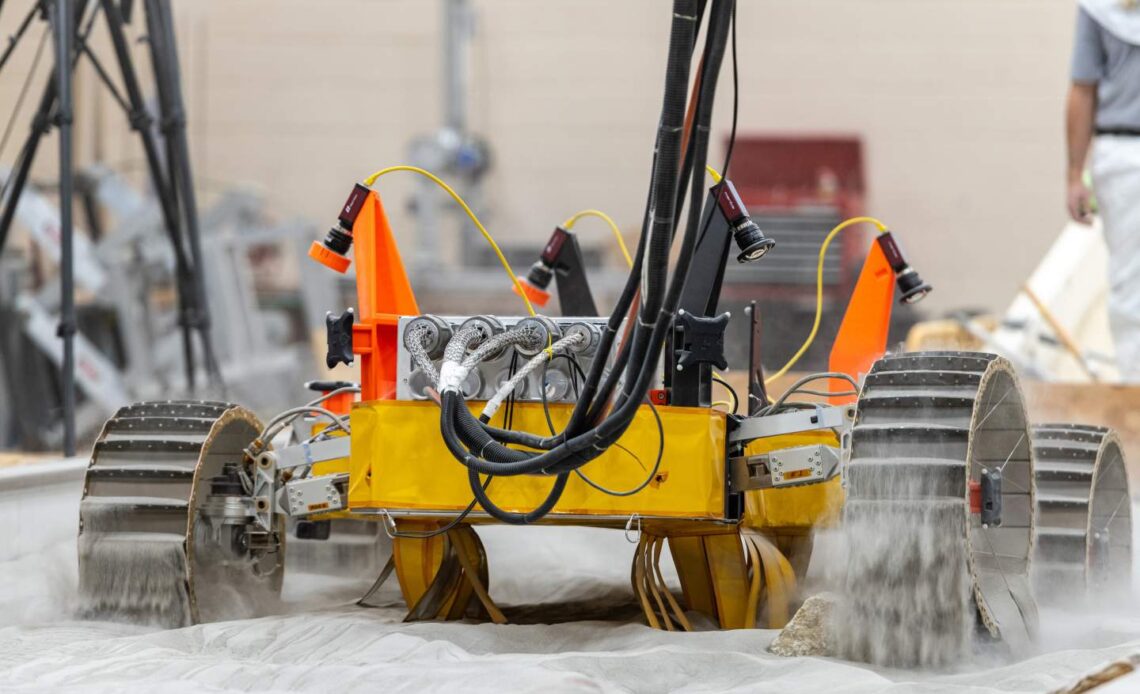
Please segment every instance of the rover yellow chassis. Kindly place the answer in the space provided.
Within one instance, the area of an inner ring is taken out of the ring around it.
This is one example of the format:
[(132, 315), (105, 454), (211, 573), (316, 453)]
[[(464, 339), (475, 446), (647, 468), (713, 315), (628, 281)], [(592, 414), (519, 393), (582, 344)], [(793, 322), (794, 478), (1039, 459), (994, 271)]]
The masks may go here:
[[(349, 510), (360, 513), (385, 511), (394, 516), (451, 516), (467, 507), (472, 498), (467, 471), (447, 450), (439, 433), (439, 409), (434, 403), (411, 401), (376, 401), (357, 404), (351, 412), (352, 436), (348, 498)], [(717, 410), (661, 407), (659, 411), (666, 434), (661, 467), (651, 484), (639, 493), (625, 498), (606, 495), (573, 476), (549, 519), (624, 523), (634, 514), (644, 519), (724, 520), (725, 481), (724, 477), (725, 415)], [(658, 427), (650, 410), (643, 407), (620, 442), (624, 448), (613, 447), (581, 470), (598, 484), (617, 491), (638, 486), (651, 470), (659, 447)], [(496, 477), (487, 492), (496, 503), (509, 511), (529, 511), (543, 501), (553, 479), (539, 476)], [(540, 403), (521, 403), (515, 405), (513, 428), (533, 432), (549, 431)], [(551, 404), (551, 416), (556, 428), (564, 425), (570, 416), (570, 405)], [(492, 424), (505, 426), (501, 414)], [(483, 515), (474, 512), (473, 521)]]
[[(658, 407), (665, 435), (661, 466), (651, 483), (639, 493), (625, 498), (604, 494), (572, 476), (560, 501), (543, 523), (636, 528), (637, 542), (630, 579), (650, 625), (660, 628), (693, 629), (685, 609), (702, 613), (723, 628), (752, 627), (766, 614), (767, 627), (780, 627), (787, 620), (795, 594), (796, 574), (805, 568), (810, 549), (810, 528), (833, 522), (843, 502), (838, 480), (806, 487), (747, 492), (745, 518), (742, 524), (725, 519), (725, 414), (715, 409)], [(432, 402), (370, 401), (353, 406), (348, 498), (349, 515), (359, 518), (393, 517), (400, 531), (424, 531), (440, 527), (468, 506), (472, 499), (466, 469), (449, 454), (439, 434), (439, 408)], [(495, 522), (477, 509), (461, 525), (443, 535), (425, 539), (398, 537), (393, 540), (394, 567), (411, 619), (453, 619), (477, 615), (499, 622), (507, 619), (489, 597), (484, 549), (470, 525)], [(643, 406), (620, 443), (581, 470), (597, 484), (623, 491), (639, 484), (651, 470), (661, 441), (652, 411)], [(522, 476), (495, 479), (488, 491), (497, 504), (510, 511), (527, 511), (541, 503), (550, 488), (550, 477)], [(830, 430), (762, 439), (749, 445), (749, 453), (836, 440)], [(531, 432), (548, 431), (542, 406), (535, 403), (515, 404), (512, 427)], [(666, 540), (682, 582), (683, 596), (679, 601), (664, 583), (659, 564)], [(568, 421), (571, 405), (551, 404), (551, 419), (558, 430)], [(493, 424), (504, 426), (502, 409)]]

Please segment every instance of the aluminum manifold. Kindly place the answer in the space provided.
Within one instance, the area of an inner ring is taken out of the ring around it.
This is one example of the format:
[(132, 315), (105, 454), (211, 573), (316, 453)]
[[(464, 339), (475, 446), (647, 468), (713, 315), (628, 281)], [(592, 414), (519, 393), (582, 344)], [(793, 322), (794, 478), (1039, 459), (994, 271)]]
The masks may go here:
[[(543, 368), (538, 368), (519, 384), (514, 393), (516, 400), (536, 402), (541, 401), (544, 386), (547, 402), (574, 402), (582, 379), (575, 364), (586, 374), (592, 366), (598, 345), (608, 319), (604, 317), (503, 317), (486, 315), (468, 316), (440, 316), (426, 315), (402, 317), (398, 325), (398, 355), (397, 400), (423, 400), (429, 398), (424, 388), (435, 387), (432, 376), (418, 367), (409, 348), (410, 328), (417, 326), (427, 334), (425, 348), (436, 370), (441, 366), (443, 350), (452, 336), (465, 326), (479, 325), (489, 336), (513, 329), (524, 321), (535, 321), (539, 333), (547, 331), (541, 344), (545, 345), (572, 334), (581, 332), (582, 336), (574, 349), (563, 355), (558, 355)], [(489, 400), (509, 378), (543, 349), (520, 346), (507, 346), (500, 352), (483, 361), (470, 371), (463, 383), (463, 397), (471, 402)], [(471, 345), (479, 346), (480, 339)]]

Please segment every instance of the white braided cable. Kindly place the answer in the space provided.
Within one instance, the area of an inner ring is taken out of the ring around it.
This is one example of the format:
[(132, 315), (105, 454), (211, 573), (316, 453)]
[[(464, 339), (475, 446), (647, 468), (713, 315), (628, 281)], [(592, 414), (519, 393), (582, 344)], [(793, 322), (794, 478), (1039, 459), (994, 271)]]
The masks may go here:
[(515, 390), (520, 383), (545, 362), (551, 360), (557, 355), (568, 351), (586, 339), (586, 335), (579, 333), (574, 333), (563, 338), (556, 342), (548, 349), (543, 351), (531, 359), (507, 381), (503, 384), (490, 400), (488, 400), (481, 414), (489, 419), (494, 416), (501, 405)]
[(540, 339), (537, 330), (533, 325), (510, 330), (492, 337), (487, 340), (463, 359), (462, 364), (465, 368), (470, 369), (485, 360), (491, 355), (508, 346), (520, 345), (537, 346), (535, 343)]
[(445, 350), (445, 360), (441, 366), (438, 381), (438, 389), (441, 394), (449, 390), (460, 392), (464, 382), (472, 369), (480, 363), (505, 347), (522, 344), (532, 344), (538, 337), (536, 329), (530, 326), (512, 330), (490, 337), (469, 354), (464, 355), (470, 342), (481, 334), (477, 327), (472, 326), (457, 333), (448, 344)]
[(440, 369), (437, 387), (438, 393), (453, 392), (460, 392), (461, 386), (467, 375), (467, 371), (464, 371), (461, 362), (467, 351), (468, 345), (482, 333), (476, 326), (470, 326), (455, 333), (445, 348), (444, 359)]
[(425, 338), (430, 334), (431, 330), (426, 324), (420, 323), (413, 326), (409, 333), (409, 338), (406, 342), (408, 350), (418, 368), (427, 374), (431, 383), (438, 383), (439, 375), (427, 351)]

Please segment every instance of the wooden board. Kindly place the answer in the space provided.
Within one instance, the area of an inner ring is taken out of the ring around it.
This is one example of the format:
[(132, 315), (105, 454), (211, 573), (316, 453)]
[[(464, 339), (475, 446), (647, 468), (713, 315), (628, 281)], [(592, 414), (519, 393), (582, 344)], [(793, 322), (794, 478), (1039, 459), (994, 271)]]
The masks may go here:
[(0, 452), (0, 468), (12, 467), (46, 461), (61, 459), (61, 454), (17, 452)]
[(1116, 430), (1122, 442), (1133, 490), (1140, 490), (1140, 386), (1096, 384), (1068, 384), (1021, 381), (1032, 423), (1064, 422), (1107, 426)]

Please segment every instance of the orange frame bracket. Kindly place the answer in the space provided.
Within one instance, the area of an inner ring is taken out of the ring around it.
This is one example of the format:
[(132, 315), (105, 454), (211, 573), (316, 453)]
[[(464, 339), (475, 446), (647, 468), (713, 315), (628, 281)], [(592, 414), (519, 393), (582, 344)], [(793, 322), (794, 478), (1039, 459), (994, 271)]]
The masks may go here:
[(340, 251), (347, 251), (346, 237), (355, 248), (356, 280), (358, 299), (357, 316), (352, 328), (352, 352), (360, 357), (361, 397), (363, 401), (395, 398), (397, 373), (398, 323), (402, 316), (417, 316), (420, 312), (380, 197), (376, 192), (358, 184), (346, 204), (340, 218), (341, 226), (330, 232), (330, 239), (337, 236), (344, 245), (329, 246), (331, 241), (315, 242), (309, 253), (311, 257), (334, 270), (343, 273), (349, 268), (349, 261)]
[[(879, 244), (874, 242), (862, 269), (831, 351), (829, 362), (829, 370), (848, 374), (856, 380), (868, 372), (872, 364), (886, 353), (895, 284), (895, 274)], [(845, 392), (850, 390), (850, 384), (845, 381), (832, 379), (829, 389), (833, 392)], [(831, 403), (835, 405), (850, 404), (857, 400), (856, 396), (831, 397)]]
[(416, 315), (420, 312), (386, 214), (378, 194), (371, 190), (353, 226), (359, 319), (353, 326), (353, 352), (361, 357), (361, 400), (391, 399), (395, 398), (397, 371), (397, 338), (398, 322), (401, 316)]

